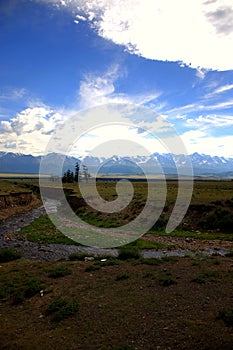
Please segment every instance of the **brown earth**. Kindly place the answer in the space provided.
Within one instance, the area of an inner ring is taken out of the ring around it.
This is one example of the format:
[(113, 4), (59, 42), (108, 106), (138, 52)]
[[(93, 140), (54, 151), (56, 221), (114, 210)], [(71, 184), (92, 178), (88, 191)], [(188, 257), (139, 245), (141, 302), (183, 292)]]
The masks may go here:
[[(105, 350), (116, 349), (153, 350), (187, 350), (191, 349), (200, 350), (232, 350), (233, 338), (233, 329), (218, 318), (219, 310), (232, 307), (233, 297), (232, 293), (233, 259), (218, 256), (203, 260), (199, 259), (182, 258), (164, 261), (157, 265), (136, 264), (132, 262), (124, 262), (120, 265), (110, 266), (102, 266), (99, 270), (86, 272), (86, 267), (95, 264), (91, 262), (53, 262), (49, 263), (24, 260), (1, 264), (1, 285), (11, 282), (18, 276), (37, 276), (45, 284), (43, 297), (39, 292), (34, 296), (24, 300), (22, 304), (12, 305), (11, 297), (0, 303), (0, 337), (2, 350), (32, 350), (53, 350)], [(72, 299), (76, 299), (79, 305), (79, 310), (72, 316), (57, 323), (51, 322), (51, 317), (46, 312), (48, 306), (56, 297)], [(72, 274), (56, 279), (49, 277), (49, 271), (59, 266), (66, 267), (72, 270)], [(164, 281), (173, 279), (176, 283), (167, 286)], [(194, 279), (203, 276), (199, 281)]]
[(19, 193), (15, 193), (4, 195), (0, 195), (0, 222), (11, 216), (15, 214), (21, 213), (25, 213), (38, 206), (41, 205), (41, 201), (31, 192), (21, 192)]

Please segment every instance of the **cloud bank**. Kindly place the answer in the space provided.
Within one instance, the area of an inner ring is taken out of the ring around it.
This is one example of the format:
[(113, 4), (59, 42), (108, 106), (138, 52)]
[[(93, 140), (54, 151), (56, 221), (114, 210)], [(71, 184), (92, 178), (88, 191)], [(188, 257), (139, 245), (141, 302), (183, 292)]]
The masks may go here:
[(148, 59), (175, 62), (195, 68), (200, 72), (202, 68), (222, 71), (233, 69), (233, 52), (232, 48), (233, 38), (233, 0), (197, 0), (193, 1), (181, 0), (103, 0), (38, 0), (55, 6), (59, 9), (68, 9), (75, 17), (74, 22), (86, 21), (100, 36), (117, 44), (123, 45), (128, 52), (141, 56)]

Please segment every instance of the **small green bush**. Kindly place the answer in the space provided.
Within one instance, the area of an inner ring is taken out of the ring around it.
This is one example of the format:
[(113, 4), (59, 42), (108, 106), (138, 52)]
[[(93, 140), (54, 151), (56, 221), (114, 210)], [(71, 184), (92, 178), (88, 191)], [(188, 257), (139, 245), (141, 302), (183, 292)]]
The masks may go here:
[(177, 280), (171, 277), (163, 277), (165, 278), (161, 278), (160, 281), (161, 284), (166, 287), (172, 285), (177, 284)]
[(57, 298), (53, 300), (49, 305), (47, 309), (47, 314), (50, 314), (58, 311), (68, 304), (68, 300), (66, 299), (61, 299)]
[(15, 260), (20, 259), (22, 256), (21, 252), (14, 250), (16, 249), (5, 247), (0, 250), (0, 263), (7, 262)]
[(69, 256), (69, 260), (72, 261), (84, 261), (85, 257), (92, 257), (92, 255), (83, 253), (71, 253)]
[(227, 326), (233, 326), (233, 308), (227, 308), (229, 309), (224, 309), (219, 311), (219, 313), (218, 318), (223, 320)]
[(211, 272), (206, 272), (192, 279), (191, 281), (194, 282), (201, 284), (207, 283), (205, 282), (207, 281), (213, 281), (217, 280), (215, 279), (219, 277), (219, 273), (217, 271), (213, 271)]
[(224, 255), (227, 257), (233, 257), (233, 250), (232, 250)]
[(139, 259), (141, 258), (141, 254), (138, 248), (134, 247), (122, 247), (120, 248), (119, 249), (119, 253), (118, 258), (121, 260), (135, 259)]
[(26, 298), (29, 298), (33, 296), (40, 291), (43, 287), (43, 286), (40, 280), (36, 277), (28, 277), (30, 278), (26, 278), (22, 288), (24, 294)]
[(50, 272), (48, 276), (52, 278), (57, 278), (64, 277), (64, 276), (72, 274), (72, 270), (66, 267), (62, 266), (58, 266), (56, 267), (52, 270)]
[(25, 276), (21, 275), (15, 275), (12, 280), (7, 283), (4, 287), (0, 288), (0, 299), (6, 299), (11, 298), (13, 304), (17, 304), (21, 303), (27, 298), (29, 298), (40, 292), (43, 288), (43, 285), (41, 281), (36, 277), (29, 277), (25, 278)]
[(47, 309), (47, 314), (52, 314), (51, 322), (59, 322), (69, 317), (78, 311), (79, 307), (79, 306), (76, 300), (74, 300), (70, 301), (66, 299), (62, 299), (56, 298), (58, 299), (53, 300)]
[(135, 263), (135, 265), (141, 265), (139, 264), (148, 265), (152, 265), (156, 266), (161, 264), (162, 262), (162, 260), (161, 259), (153, 258), (142, 258), (138, 259)]
[(125, 273), (124, 273), (117, 275), (115, 279), (116, 281), (125, 280), (129, 278), (129, 274)]
[(101, 268), (100, 264), (91, 264), (93, 265), (88, 265), (85, 270), (86, 272), (90, 272), (99, 270)]

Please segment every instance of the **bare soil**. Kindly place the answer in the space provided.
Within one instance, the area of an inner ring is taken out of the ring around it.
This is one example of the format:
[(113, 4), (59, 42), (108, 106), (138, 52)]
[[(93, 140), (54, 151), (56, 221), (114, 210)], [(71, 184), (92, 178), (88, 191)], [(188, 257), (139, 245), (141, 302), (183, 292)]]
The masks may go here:
[(32, 201), (27, 205), (17, 205), (3, 209), (0, 210), (0, 224), (5, 220), (13, 215), (21, 213), (26, 213), (33, 209), (39, 207), (37, 206), (41, 205), (41, 201), (33, 194), (32, 195)]

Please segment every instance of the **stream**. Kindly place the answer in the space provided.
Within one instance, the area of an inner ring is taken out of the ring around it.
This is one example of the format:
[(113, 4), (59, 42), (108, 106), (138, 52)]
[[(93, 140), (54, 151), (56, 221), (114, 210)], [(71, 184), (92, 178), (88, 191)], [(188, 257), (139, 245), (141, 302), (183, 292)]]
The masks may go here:
[[(0, 248), (7, 247), (11, 247), (20, 251), (25, 259), (51, 261), (63, 259), (67, 259), (71, 253), (80, 253), (95, 256), (102, 255), (117, 257), (118, 255), (118, 248), (111, 248), (107, 249), (105, 248), (87, 247), (75, 245), (55, 244), (40, 244), (23, 240), (16, 239), (12, 234), (17, 232), (22, 228), (29, 225), (37, 218), (46, 214), (44, 206), (38, 207), (40, 208), (33, 209), (26, 213), (16, 214), (0, 222)], [(208, 247), (204, 247), (203, 250), (194, 251), (190, 249), (157, 250), (149, 249), (144, 249), (141, 255), (145, 258), (160, 258), (172, 256), (182, 257), (187, 256), (194, 257), (200, 253), (209, 256), (215, 254), (224, 255), (228, 253), (229, 249), (210, 246)], [(47, 199), (46, 206), (49, 214), (50, 213), (56, 212), (59, 205), (59, 201)]]

